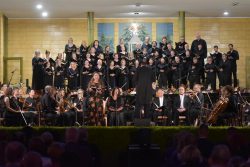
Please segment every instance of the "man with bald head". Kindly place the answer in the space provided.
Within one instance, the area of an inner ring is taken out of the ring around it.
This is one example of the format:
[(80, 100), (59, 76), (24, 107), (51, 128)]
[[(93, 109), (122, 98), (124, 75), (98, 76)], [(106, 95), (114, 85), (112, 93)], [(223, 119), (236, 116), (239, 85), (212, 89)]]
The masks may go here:
[(202, 45), (203, 50), (206, 54), (207, 52), (207, 45), (205, 40), (201, 38), (201, 36), (199, 32), (197, 32), (196, 35), (196, 39), (192, 42), (191, 49), (192, 53), (195, 53), (198, 49), (198, 45)]

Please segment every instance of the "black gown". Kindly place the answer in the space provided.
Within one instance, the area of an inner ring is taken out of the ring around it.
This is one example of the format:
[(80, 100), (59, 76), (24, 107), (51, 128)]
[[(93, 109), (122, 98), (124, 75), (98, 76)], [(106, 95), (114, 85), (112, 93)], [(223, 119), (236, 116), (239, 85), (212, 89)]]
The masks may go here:
[(69, 91), (76, 90), (78, 86), (78, 76), (79, 76), (77, 68), (76, 70), (71, 69), (73, 68), (68, 68), (67, 72), (68, 82), (68, 88), (71, 90)]
[(75, 52), (76, 52), (76, 45), (74, 44), (71, 46), (70, 47), (67, 43), (65, 46), (66, 61), (67, 62), (69, 62), (72, 58), (72, 53)]
[(33, 73), (32, 78), (32, 89), (36, 90), (40, 90), (43, 89), (44, 81), (44, 59), (40, 58), (38, 58), (34, 57), (32, 60)]
[(65, 73), (64, 68), (63, 66), (57, 66), (55, 69), (55, 79), (54, 84), (56, 88), (63, 88), (64, 86), (64, 77)]
[(164, 63), (164, 64), (161, 63), (157, 65), (158, 77), (159, 87), (167, 87), (167, 80), (168, 80), (167, 76), (168, 68), (168, 64)]
[(128, 79), (128, 77), (129, 71), (127, 67), (123, 67), (125, 68), (121, 68), (120, 67), (119, 72), (118, 76), (119, 74), (118, 79), (118, 86), (124, 90), (127, 90), (129, 86)]
[(82, 89), (85, 90), (87, 89), (88, 85), (89, 82), (92, 76), (92, 69), (93, 68), (89, 67), (88, 68), (84, 66), (81, 70), (81, 80), (80, 84)]
[(52, 87), (53, 83), (53, 71), (51, 67), (47, 67), (49, 68), (45, 68), (44, 71), (44, 87), (48, 85), (51, 85)]
[(108, 67), (106, 76), (107, 80), (108, 85), (109, 83), (108, 88), (112, 88), (112, 89), (116, 87), (117, 85), (117, 81), (116, 83), (117, 77), (117, 68), (114, 67), (113, 69), (109, 68)]
[(131, 66), (129, 69), (129, 88), (132, 89), (130, 88), (135, 88), (135, 84), (136, 86), (135, 81), (135, 76), (137, 69), (135, 66)]

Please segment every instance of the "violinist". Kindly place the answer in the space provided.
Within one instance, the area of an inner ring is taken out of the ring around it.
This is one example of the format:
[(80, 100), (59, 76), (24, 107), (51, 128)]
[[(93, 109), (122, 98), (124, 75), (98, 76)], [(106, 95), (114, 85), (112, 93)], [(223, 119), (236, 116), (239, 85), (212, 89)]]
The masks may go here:
[(8, 87), (4, 92), (5, 95), (4, 100), (5, 106), (6, 108), (5, 113), (6, 125), (9, 126), (17, 126), (22, 124), (21, 121), (21, 106), (19, 104), (19, 100), (18, 98), (19, 94), (19, 90), (17, 88), (13, 89), (10, 87)]
[(35, 121), (37, 113), (37, 100), (35, 98), (35, 92), (32, 88), (31, 90), (28, 90), (28, 94), (29, 96), (24, 100), (23, 105), (24, 115), (29, 125), (30, 123), (31, 125), (35, 123)]
[(124, 125), (124, 115), (123, 111), (124, 107), (124, 102), (121, 96), (121, 90), (118, 88), (114, 88), (111, 93), (110, 97), (109, 97), (107, 102), (108, 114), (109, 121), (108, 122), (110, 126), (120, 126)]
[(201, 91), (201, 85), (199, 84), (195, 84), (193, 88), (193, 92), (189, 95), (190, 97), (190, 104), (189, 117), (189, 121), (191, 125), (194, 125), (195, 123), (195, 121), (199, 120), (199, 118), (203, 113), (202, 114), (202, 110), (204, 103), (204, 96)]
[(218, 119), (216, 125), (220, 126), (223, 125), (227, 125), (228, 120), (235, 117), (236, 116), (238, 111), (237, 106), (238, 103), (237, 98), (234, 94), (234, 88), (232, 86), (228, 85), (223, 87), (222, 86), (221, 93), (221, 98), (227, 101), (227, 104), (225, 109), (220, 113), (219, 114)]

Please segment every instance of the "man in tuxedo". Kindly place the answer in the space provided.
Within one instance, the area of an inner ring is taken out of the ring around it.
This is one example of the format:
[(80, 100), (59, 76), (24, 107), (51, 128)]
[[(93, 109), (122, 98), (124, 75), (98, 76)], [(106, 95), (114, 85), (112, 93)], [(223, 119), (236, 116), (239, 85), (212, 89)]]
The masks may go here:
[(189, 124), (188, 119), (189, 100), (189, 97), (185, 95), (185, 87), (184, 85), (180, 85), (179, 88), (179, 94), (175, 97), (173, 105), (173, 111), (174, 121), (175, 125), (179, 125), (179, 116), (186, 116), (186, 120), (185, 124), (187, 125)]
[(135, 114), (135, 118), (142, 118), (141, 111), (143, 108), (144, 112), (144, 118), (148, 118), (147, 119), (151, 118), (150, 110), (152, 99), (153, 94), (153, 90), (152, 85), (154, 85), (155, 81), (155, 78), (153, 72), (151, 68), (147, 66), (147, 59), (144, 58), (141, 64), (141, 67), (138, 68), (135, 75), (136, 93), (136, 99)]
[(228, 47), (229, 47), (229, 51), (227, 52), (228, 58), (229, 62), (230, 60), (231, 66), (231, 75), (229, 76), (233, 76), (233, 81), (234, 87), (237, 87), (237, 65), (236, 61), (239, 60), (239, 54), (237, 50), (234, 50), (233, 44), (229, 44)]
[(156, 92), (156, 96), (153, 101), (152, 107), (153, 117), (153, 121), (156, 122), (157, 122), (158, 115), (159, 116), (165, 116), (169, 113), (167, 113), (168, 109), (167, 110), (168, 104), (167, 98), (164, 97), (164, 93), (163, 89), (159, 88), (158, 88)]

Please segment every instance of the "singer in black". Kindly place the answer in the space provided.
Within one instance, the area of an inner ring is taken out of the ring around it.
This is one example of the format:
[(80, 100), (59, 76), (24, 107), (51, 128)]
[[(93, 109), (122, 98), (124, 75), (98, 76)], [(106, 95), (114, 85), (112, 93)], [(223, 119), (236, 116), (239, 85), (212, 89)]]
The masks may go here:
[(71, 66), (67, 69), (68, 85), (69, 90), (76, 90), (78, 86), (78, 75), (79, 77), (77, 66), (75, 62), (71, 62), (70, 65)]
[(216, 89), (216, 67), (214, 63), (213, 64), (213, 59), (212, 57), (208, 57), (207, 60), (207, 64), (205, 64), (205, 73), (207, 74), (206, 81), (206, 87), (207, 89), (210, 84), (212, 90), (215, 91)]
[(55, 67), (51, 67), (50, 63), (51, 62), (47, 61), (46, 66), (44, 70), (44, 86), (50, 85), (53, 86), (53, 75), (54, 73), (53, 68)]
[(80, 77), (81, 75), (80, 84), (82, 89), (85, 90), (87, 89), (88, 85), (89, 82), (92, 76), (93, 70), (92, 70), (90, 62), (87, 60), (85, 60), (84, 63), (84, 65), (81, 70), (81, 74)]
[(44, 87), (44, 64), (45, 60), (40, 57), (40, 51), (36, 50), (38, 51), (35, 51), (35, 55), (33, 59), (32, 60), (32, 68), (33, 72), (32, 77), (32, 88), (35, 90), (42, 90)]
[(69, 62), (72, 58), (72, 53), (75, 52), (76, 52), (76, 46), (77, 45), (73, 44), (73, 38), (69, 38), (68, 40), (68, 44), (65, 45), (65, 51), (64, 51), (66, 55), (66, 62)]
[(108, 99), (107, 103), (108, 113), (109, 120), (108, 122), (110, 126), (120, 126), (124, 125), (124, 115), (123, 111), (124, 107), (124, 102), (122, 97), (121, 96), (121, 90), (118, 88), (114, 88), (111, 93), (111, 95)]
[(232, 84), (231, 79), (231, 64), (229, 60), (228, 59), (226, 54), (223, 54), (222, 56), (222, 60), (219, 65), (219, 82), (220, 84), (218, 85), (223, 86), (230, 85)]
[(135, 118), (141, 118), (141, 110), (144, 109), (144, 117), (149, 119), (151, 118), (150, 109), (153, 94), (153, 90), (152, 85), (153, 85), (155, 81), (154, 79), (154, 75), (150, 67), (147, 67), (146, 64), (147, 64), (146, 59), (144, 59), (141, 64), (141, 67), (138, 68), (135, 75), (136, 91), (136, 101), (135, 114)]
[(194, 56), (193, 61), (190, 66), (188, 70), (188, 79), (190, 84), (190, 88), (191, 88), (195, 85), (194, 84), (200, 83), (200, 70), (201, 66), (198, 62), (197, 58), (195, 57)]
[(62, 64), (62, 60), (60, 59), (58, 59), (56, 60), (55, 73), (54, 86), (59, 89), (62, 88), (63, 88), (64, 84), (64, 78), (65, 74), (64, 67)]
[(123, 89), (125, 91), (127, 90), (129, 86), (128, 79), (129, 70), (126, 66), (126, 61), (127, 60), (123, 59), (121, 61), (121, 66), (119, 70), (118, 79), (118, 83), (119, 87)]
[(228, 58), (228, 59), (231, 63), (231, 72), (230, 79), (232, 75), (233, 77), (233, 81), (234, 87), (237, 87), (238, 83), (237, 85), (237, 65), (236, 61), (239, 60), (239, 55), (238, 51), (233, 48), (233, 44), (229, 44), (228, 47), (229, 47), (229, 51), (227, 52)]

